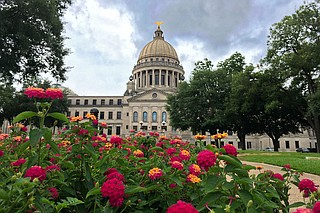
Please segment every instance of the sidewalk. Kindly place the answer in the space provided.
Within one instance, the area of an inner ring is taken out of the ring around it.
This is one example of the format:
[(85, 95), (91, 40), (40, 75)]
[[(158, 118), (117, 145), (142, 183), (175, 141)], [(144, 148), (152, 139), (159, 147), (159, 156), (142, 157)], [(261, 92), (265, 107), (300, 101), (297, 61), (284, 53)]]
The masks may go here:
[[(281, 171), (281, 167), (276, 166), (268, 164), (253, 162), (242, 161), (243, 165), (244, 164), (255, 166), (262, 166), (263, 168), (260, 172), (262, 172), (266, 170), (270, 170), (276, 173), (277, 173), (283, 174), (285, 172)], [(301, 201), (303, 202), (303, 198), (302, 195), (299, 190), (295, 185), (291, 185), (289, 202), (290, 202), (290, 204)], [(300, 180), (307, 178), (313, 181), (316, 185), (320, 185), (320, 176), (307, 173), (304, 173), (303, 176), (300, 177)], [(250, 173), (254, 174), (258, 174), (259, 172), (258, 170), (251, 170)]]

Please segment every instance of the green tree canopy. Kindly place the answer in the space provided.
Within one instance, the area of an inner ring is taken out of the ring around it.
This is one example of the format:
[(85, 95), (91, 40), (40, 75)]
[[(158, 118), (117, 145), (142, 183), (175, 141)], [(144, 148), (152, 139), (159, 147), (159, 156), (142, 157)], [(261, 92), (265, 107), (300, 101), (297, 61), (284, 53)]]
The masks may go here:
[(0, 6), (0, 81), (10, 84), (16, 81), (23, 82), (30, 79), (35, 78), (41, 73), (48, 73), (58, 80), (64, 81), (67, 68), (64, 63), (64, 56), (68, 55), (68, 50), (64, 46), (63, 42), (64, 38), (62, 33), (63, 31), (63, 24), (61, 20), (64, 11), (71, 2), (71, 0), (1, 0)]

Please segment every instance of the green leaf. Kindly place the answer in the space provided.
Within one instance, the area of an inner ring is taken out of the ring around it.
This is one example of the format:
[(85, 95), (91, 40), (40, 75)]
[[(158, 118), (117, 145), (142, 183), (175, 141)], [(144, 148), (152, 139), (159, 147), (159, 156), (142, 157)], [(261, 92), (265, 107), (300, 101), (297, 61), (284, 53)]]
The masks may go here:
[(47, 141), (47, 142), (53, 150), (55, 153), (60, 153), (60, 151), (56, 143), (55, 142), (50, 140), (51, 141)]
[(33, 117), (37, 116), (39, 115), (35, 112), (31, 111), (27, 111), (23, 112), (19, 114), (13, 119), (13, 123), (19, 122), (19, 121)]
[(89, 191), (88, 192), (86, 196), (87, 199), (89, 196), (96, 195), (100, 194), (100, 188), (93, 188)]
[(221, 183), (222, 183), (223, 179), (219, 176), (215, 175), (210, 175), (207, 179), (205, 183), (206, 184), (205, 187), (206, 193), (213, 192), (211, 191), (216, 191), (216, 187)]
[(250, 200), (253, 200), (252, 195), (246, 190), (239, 190), (238, 193), (242, 202), (243, 202), (246, 207), (248, 203)]
[(148, 150), (151, 151), (158, 151), (163, 152), (163, 149), (160, 147), (156, 147), (158, 146), (154, 147)]
[(135, 186), (133, 187), (129, 187), (125, 189), (125, 194), (134, 194), (139, 192), (143, 192), (147, 190), (145, 187)]
[(5, 190), (1, 189), (0, 190), (0, 199), (5, 200), (9, 200), (9, 196), (7, 192)]
[(46, 115), (54, 118), (65, 122), (69, 122), (68, 118), (63, 114), (62, 113), (55, 112), (51, 113), (50, 113)]
[(175, 176), (174, 176), (171, 178), (178, 186), (182, 187), (183, 186), (182, 182), (179, 177)]
[(222, 197), (223, 195), (221, 192), (217, 191), (218, 192), (213, 192), (209, 193), (206, 195), (205, 196), (196, 207), (199, 212), (201, 211), (205, 208), (205, 204), (208, 204), (210, 207), (210, 205), (215, 203), (216, 201), (220, 199), (221, 195)]
[(47, 142), (51, 141), (52, 137), (52, 133), (51, 129), (50, 129), (46, 127), (42, 128), (41, 130), (43, 134), (43, 136), (46, 142)]
[(42, 136), (42, 131), (39, 129), (32, 129), (29, 134), (30, 140), (30, 145), (34, 147), (37, 145)]
[(290, 208), (295, 208), (305, 205), (305, 203), (303, 202), (296, 202), (286, 207), (289, 211)]
[(236, 167), (241, 168), (242, 166), (241, 160), (240, 162), (238, 159), (237, 159), (228, 155), (221, 155), (217, 157), (221, 160), (223, 160), (235, 166)]
[(19, 148), (19, 152), (24, 152), (30, 145), (30, 140), (27, 141), (19, 145), (18, 150)]

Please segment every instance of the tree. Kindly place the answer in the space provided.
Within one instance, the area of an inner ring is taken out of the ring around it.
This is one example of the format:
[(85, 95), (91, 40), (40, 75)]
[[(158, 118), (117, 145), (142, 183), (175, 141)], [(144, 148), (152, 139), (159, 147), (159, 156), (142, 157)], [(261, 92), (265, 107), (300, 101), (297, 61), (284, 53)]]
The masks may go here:
[[(296, 93), (295, 98), (291, 101), (291, 105), (295, 106), (306, 119), (315, 132), (317, 143), (318, 153), (320, 150), (320, 107), (318, 98), (320, 93), (319, 83), (320, 67), (320, 11), (319, 9), (320, 1), (315, 1), (308, 4), (306, 3), (299, 8), (293, 15), (284, 17), (281, 21), (273, 25), (270, 31), (270, 35), (268, 41), (268, 48), (267, 55), (263, 61), (266, 66), (274, 70), (278, 71), (277, 75), (284, 79), (284, 83), (281, 88), (289, 94)], [(302, 98), (303, 101), (296, 102), (297, 98)]]
[(68, 50), (64, 48), (63, 42), (64, 38), (62, 34), (63, 30), (63, 25), (61, 18), (68, 5), (71, 4), (71, 0), (0, 0), (0, 7), (0, 80), (10, 85), (15, 81), (24, 82), (33, 78), (37, 78), (40, 73), (49, 73), (58, 80), (64, 81), (67, 69), (64, 64), (64, 57), (68, 54)]

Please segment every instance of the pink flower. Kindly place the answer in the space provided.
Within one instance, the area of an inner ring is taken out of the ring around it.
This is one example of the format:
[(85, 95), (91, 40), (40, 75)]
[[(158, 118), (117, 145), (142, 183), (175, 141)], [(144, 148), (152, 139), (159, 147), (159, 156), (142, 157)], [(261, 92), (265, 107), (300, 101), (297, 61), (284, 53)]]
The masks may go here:
[(179, 200), (177, 203), (172, 205), (167, 209), (166, 213), (198, 213), (198, 210), (190, 204), (183, 201)]
[(224, 148), (227, 154), (230, 155), (237, 156), (237, 150), (234, 146), (230, 144), (227, 144), (221, 148)]
[(54, 165), (50, 165), (45, 168), (45, 170), (49, 172), (56, 171), (60, 171), (61, 170), (59, 165), (53, 164)]
[(171, 156), (176, 153), (176, 148), (171, 148), (173, 147), (169, 148), (166, 150), (167, 154)]
[(313, 212), (314, 213), (320, 213), (320, 201), (317, 201), (314, 205), (313, 210), (312, 208)]
[(45, 98), (46, 96), (44, 90), (45, 89), (40, 88), (28, 87), (24, 92), (25, 96), (26, 94), (28, 98)]
[(96, 119), (94, 120), (92, 120), (93, 125), (98, 125), (98, 120)]
[(41, 182), (46, 179), (46, 170), (44, 169), (40, 166), (33, 166), (29, 168), (26, 172), (24, 176), (25, 177), (30, 177), (32, 182), (35, 178), (38, 178)]
[(111, 179), (115, 178), (123, 182), (125, 178), (124, 177), (121, 173), (116, 172), (112, 172), (114, 173), (111, 173), (107, 175), (107, 179)]
[(212, 151), (206, 150), (202, 150), (204, 151), (199, 152), (197, 158), (197, 164), (206, 171), (208, 171), (210, 167), (212, 167), (216, 162), (216, 155)]
[(178, 185), (176, 183), (172, 183), (168, 186), (171, 188), (174, 188)]
[(190, 174), (196, 175), (197, 176), (201, 174), (201, 169), (197, 164), (193, 164), (189, 166), (189, 170)]
[(47, 90), (46, 88), (45, 94), (46, 98), (49, 98), (53, 100), (56, 99), (62, 99), (63, 97), (63, 93), (61, 89), (57, 88), (48, 88)]
[(54, 200), (58, 199), (59, 195), (58, 190), (57, 189), (53, 187), (54, 188), (48, 188), (49, 191), (51, 195)]
[(108, 175), (115, 172), (119, 173), (117, 169), (115, 168), (108, 168), (108, 169), (105, 173), (105, 175)]
[(12, 166), (18, 166), (16, 167), (20, 166), (26, 162), (27, 161), (23, 158), (21, 158), (16, 161), (11, 163)]
[(119, 180), (115, 178), (111, 179), (110, 179), (103, 183), (102, 187), (101, 188), (101, 192), (103, 197), (109, 197), (110, 205), (114, 207), (118, 207), (122, 205), (123, 201), (125, 187), (122, 181)]
[(190, 155), (189, 151), (185, 150), (181, 150), (179, 154), (179, 157), (184, 161), (185, 160), (189, 160), (190, 159)]
[(272, 173), (272, 177), (280, 180), (283, 181), (284, 179), (282, 175), (278, 173), (274, 173), (273, 175)]
[(161, 178), (163, 174), (162, 170), (156, 167), (150, 170), (149, 171), (148, 175), (151, 180), (160, 179), (160, 176)]
[(298, 210), (297, 208), (295, 212), (292, 213), (313, 213), (312, 209), (304, 208), (299, 208)]
[(0, 156), (1, 158), (4, 154), (4, 153), (1, 149), (0, 151)]
[(181, 162), (177, 161), (173, 161), (171, 165), (173, 169), (174, 168), (175, 168), (179, 170), (182, 170), (184, 166), (183, 165)]
[(287, 164), (282, 167), (288, 170), (292, 169), (291, 168), (290, 164)]

